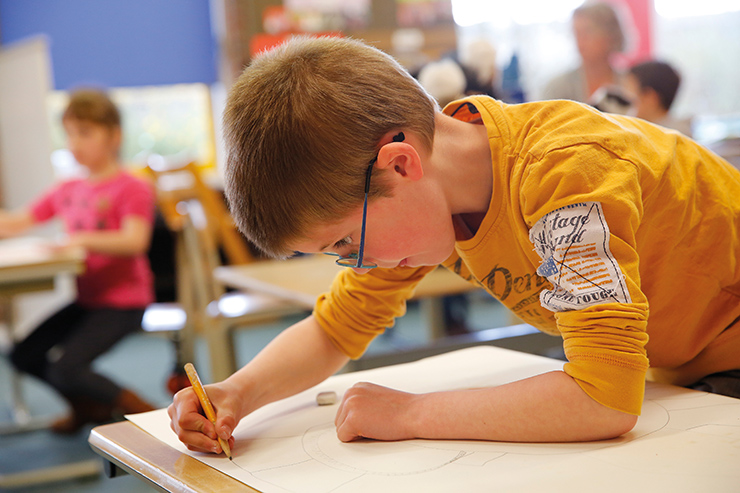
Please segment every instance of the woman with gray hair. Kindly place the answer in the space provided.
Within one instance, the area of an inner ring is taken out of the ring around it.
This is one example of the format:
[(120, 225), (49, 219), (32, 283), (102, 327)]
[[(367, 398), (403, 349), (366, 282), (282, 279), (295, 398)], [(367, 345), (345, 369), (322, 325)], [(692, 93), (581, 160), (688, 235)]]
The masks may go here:
[(580, 66), (557, 77), (547, 84), (542, 95), (542, 99), (566, 99), (593, 104), (612, 88), (618, 93), (622, 82), (622, 74), (616, 70), (612, 64), (614, 55), (623, 51), (625, 46), (625, 36), (617, 13), (612, 6), (606, 3), (587, 3), (573, 11), (572, 20), (572, 27), (581, 61)]

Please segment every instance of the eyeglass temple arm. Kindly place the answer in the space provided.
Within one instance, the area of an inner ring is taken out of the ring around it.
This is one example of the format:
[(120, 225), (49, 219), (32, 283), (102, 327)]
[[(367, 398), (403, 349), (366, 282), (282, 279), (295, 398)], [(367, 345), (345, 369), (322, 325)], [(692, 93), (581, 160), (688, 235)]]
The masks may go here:
[(374, 162), (369, 164), (366, 172), (365, 189), (365, 197), (363, 207), (362, 227), (361, 231), (360, 246), (357, 256), (357, 265), (359, 268), (362, 264), (362, 261), (364, 257), (364, 243), (366, 224), (366, 220), (368, 200), (368, 196), (370, 185), (370, 179), (372, 172)]
[[(370, 162), (366, 171), (365, 188), (365, 195), (363, 209), (363, 213), (361, 235), (360, 246), (357, 258), (357, 267), (361, 267), (364, 256), (364, 244), (368, 198), (370, 186), (370, 181), (373, 167), (377, 159), (377, 157)], [(392, 138), (392, 142), (401, 142), (405, 140), (405, 136), (403, 132), (400, 132)]]

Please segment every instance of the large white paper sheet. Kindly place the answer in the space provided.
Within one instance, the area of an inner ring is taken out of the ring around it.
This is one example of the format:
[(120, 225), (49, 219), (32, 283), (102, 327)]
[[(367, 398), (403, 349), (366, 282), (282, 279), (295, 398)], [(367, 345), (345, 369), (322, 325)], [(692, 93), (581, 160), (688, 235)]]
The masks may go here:
[(333, 422), (338, 406), (317, 406), (315, 399), (318, 392), (332, 390), (340, 395), (357, 381), (367, 381), (407, 391), (416, 392), (498, 385), (563, 367), (560, 361), (492, 347), (475, 347), (402, 365), (334, 376), (313, 389), (265, 407), (245, 418), (235, 430), (234, 459), (187, 451), (171, 430), (165, 409), (127, 417), (131, 421), (165, 443), (265, 493), (280, 492), (322, 493), (411, 491), (442, 492), (505, 491), (509, 492), (556, 491), (624, 491), (628, 488), (644, 491), (685, 491), (740, 492), (740, 400), (649, 383), (642, 415), (633, 431), (615, 440), (567, 444), (526, 444), (498, 442), (413, 440), (398, 442), (361, 441), (344, 444), (337, 439)]

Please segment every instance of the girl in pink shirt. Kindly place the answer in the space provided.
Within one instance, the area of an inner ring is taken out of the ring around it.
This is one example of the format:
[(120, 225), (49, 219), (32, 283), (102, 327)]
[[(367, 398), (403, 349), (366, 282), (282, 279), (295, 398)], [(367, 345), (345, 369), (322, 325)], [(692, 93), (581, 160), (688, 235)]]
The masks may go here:
[(154, 194), (149, 184), (124, 172), (118, 159), (121, 137), (120, 114), (105, 92), (81, 89), (73, 94), (62, 118), (70, 149), (76, 160), (88, 170), (88, 177), (60, 183), (34, 202), (27, 210), (18, 212), (0, 212), (0, 237), (23, 232), (35, 224), (57, 217), (64, 221), (68, 245), (84, 248), (87, 253), (84, 272), (77, 278), (77, 299), (50, 317), (14, 348), (10, 358), (15, 367), (50, 383), (69, 403), (73, 412), (53, 424), (53, 431), (72, 434), (88, 423), (109, 421), (115, 414), (143, 412), (154, 408), (131, 391), (121, 387), (108, 378), (93, 371), (92, 362), (128, 334), (138, 329), (146, 306), (153, 301), (153, 276), (147, 256), (152, 230), (154, 210)]

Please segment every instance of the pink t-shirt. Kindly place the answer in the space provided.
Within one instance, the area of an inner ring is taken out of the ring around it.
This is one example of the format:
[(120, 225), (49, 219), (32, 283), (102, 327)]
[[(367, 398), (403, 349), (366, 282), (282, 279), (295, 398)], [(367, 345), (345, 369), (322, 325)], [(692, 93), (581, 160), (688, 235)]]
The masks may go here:
[[(75, 179), (58, 184), (33, 203), (30, 209), (32, 216), (40, 222), (57, 216), (63, 220), (67, 232), (113, 230), (120, 229), (125, 218), (134, 214), (153, 225), (154, 211), (154, 192), (149, 184), (123, 171), (109, 180), (102, 182), (90, 182), (84, 179)], [(77, 278), (78, 297), (77, 302), (85, 307), (94, 308), (108, 307), (117, 308), (143, 308), (154, 301), (153, 276), (146, 254), (131, 256), (116, 256), (92, 252), (88, 252), (85, 272)]]

